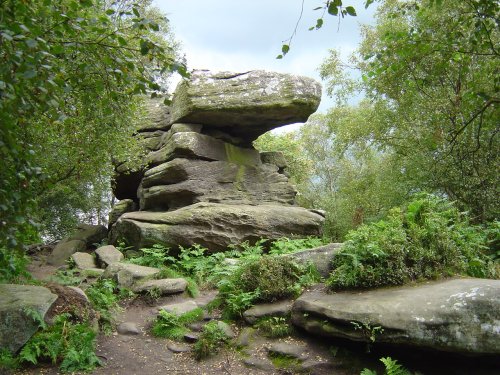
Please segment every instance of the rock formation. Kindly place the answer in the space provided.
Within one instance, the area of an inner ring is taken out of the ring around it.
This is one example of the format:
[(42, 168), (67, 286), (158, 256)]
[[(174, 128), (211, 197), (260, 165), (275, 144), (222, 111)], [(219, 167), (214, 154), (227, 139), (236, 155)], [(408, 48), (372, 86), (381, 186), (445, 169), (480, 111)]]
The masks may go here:
[(128, 212), (135, 206), (129, 202), (113, 212), (113, 224), (110, 235), (111, 243), (123, 240), (136, 248), (159, 243), (172, 248), (200, 243), (211, 251), (222, 251), (229, 245), (266, 238), (318, 235), (323, 219), (322, 214), (295, 206), (295, 190), (288, 182), (285, 162), (279, 153), (260, 153), (250, 145), (258, 136), (271, 129), (292, 123), (305, 121), (317, 109), (321, 93), (320, 85), (312, 79), (284, 74), (255, 71), (243, 73), (212, 73), (205, 71), (195, 71), (189, 80), (181, 82), (176, 89), (171, 110), (156, 103), (150, 104), (150, 123), (140, 130), (139, 135), (149, 151), (140, 170), (130, 171), (125, 164), (117, 166), (114, 192), (118, 199), (130, 199), (138, 204), (139, 211)]

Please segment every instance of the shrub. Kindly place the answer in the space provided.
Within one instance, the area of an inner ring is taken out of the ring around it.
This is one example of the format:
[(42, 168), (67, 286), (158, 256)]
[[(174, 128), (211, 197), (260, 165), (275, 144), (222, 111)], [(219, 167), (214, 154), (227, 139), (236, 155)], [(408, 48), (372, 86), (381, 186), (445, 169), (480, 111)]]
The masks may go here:
[(143, 266), (159, 268), (163, 267), (169, 258), (168, 253), (168, 249), (161, 245), (156, 244), (149, 248), (144, 248), (140, 249), (141, 254), (140, 256), (129, 259), (128, 262), (134, 264)]
[(87, 323), (73, 323), (69, 314), (61, 314), (54, 319), (54, 324), (36, 333), (25, 345), (19, 354), (19, 360), (21, 363), (26, 362), (36, 364), (42, 359), (49, 359), (54, 363), (61, 361), (60, 366), (60, 370), (64, 372), (87, 371), (91, 371), (101, 363), (95, 353), (95, 339), (96, 335)]
[(286, 317), (266, 317), (261, 319), (254, 325), (265, 337), (275, 338), (287, 336), (292, 333), (292, 329)]
[(310, 236), (302, 239), (297, 239), (281, 238), (271, 243), (270, 248), (269, 254), (273, 255), (277, 255), (291, 253), (308, 249), (310, 249), (322, 246), (325, 244), (324, 240), (320, 238)]
[(408, 282), (425, 279), (432, 279), (459, 274), (477, 277), (495, 277), (495, 268), (490, 258), (485, 255), (486, 243), (486, 236), (484, 231), (470, 224), (465, 214), (461, 213), (449, 201), (429, 195), (422, 195), (402, 209), (393, 209), (385, 220), (361, 226), (356, 230), (349, 233), (341, 251), (332, 259), (333, 270), (327, 282), (331, 289), (379, 287), (385, 285), (400, 285)]
[(201, 334), (198, 340), (194, 346), (194, 354), (196, 359), (200, 360), (218, 352), (220, 349), (229, 339), (223, 329), (219, 326), (217, 321), (211, 321), (204, 326)]
[(191, 311), (181, 315), (177, 315), (160, 309), (159, 315), (153, 324), (151, 331), (155, 336), (167, 338), (180, 341), (189, 330), (186, 326), (189, 324), (203, 319), (203, 311), (200, 307)]
[(123, 297), (130, 296), (127, 292), (118, 288), (116, 283), (114, 281), (107, 279), (101, 279), (85, 290), (85, 292), (91, 303), (93, 308), (98, 312), (99, 318), (99, 324), (102, 331), (106, 334), (111, 334), (115, 320), (113, 314), (120, 309), (119, 308), (118, 301)]

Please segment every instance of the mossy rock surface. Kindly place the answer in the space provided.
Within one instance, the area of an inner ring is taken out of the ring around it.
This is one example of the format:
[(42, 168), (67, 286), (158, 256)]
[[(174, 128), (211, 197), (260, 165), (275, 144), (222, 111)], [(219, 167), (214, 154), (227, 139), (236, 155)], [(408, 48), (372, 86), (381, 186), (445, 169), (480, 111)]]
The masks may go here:
[(315, 112), (319, 104), (321, 96), (321, 85), (311, 78), (286, 74), (257, 70), (240, 73), (227, 72), (213, 73), (206, 71), (195, 71), (191, 76), (190, 80), (182, 81), (176, 89), (172, 106), (172, 122), (183, 122), (200, 123), (206, 127), (219, 128), (232, 135), (250, 141), (254, 140), (260, 135), (274, 128), (289, 124), (306, 121), (311, 114)]

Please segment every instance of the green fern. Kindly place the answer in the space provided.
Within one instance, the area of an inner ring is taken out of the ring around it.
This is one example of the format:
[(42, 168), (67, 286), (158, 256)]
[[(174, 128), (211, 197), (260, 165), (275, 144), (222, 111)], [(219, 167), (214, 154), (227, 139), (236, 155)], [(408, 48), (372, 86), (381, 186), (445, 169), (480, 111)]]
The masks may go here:
[(386, 358), (381, 358), (380, 361), (384, 364), (386, 373), (384, 374), (389, 375), (411, 375), (411, 373), (395, 360), (390, 357), (384, 357)]

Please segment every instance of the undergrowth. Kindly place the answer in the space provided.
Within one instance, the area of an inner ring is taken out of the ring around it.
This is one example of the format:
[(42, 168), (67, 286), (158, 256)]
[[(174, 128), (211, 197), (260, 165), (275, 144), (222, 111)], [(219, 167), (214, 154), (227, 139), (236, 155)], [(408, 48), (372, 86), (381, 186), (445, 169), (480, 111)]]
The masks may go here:
[(440, 278), (459, 274), (482, 278), (496, 278), (495, 262), (486, 255), (487, 239), (485, 231), (470, 224), (466, 214), (462, 213), (449, 201), (429, 195), (422, 195), (403, 208), (393, 209), (387, 218), (376, 223), (364, 225), (349, 233), (341, 251), (332, 260), (333, 270), (327, 282), (331, 289), (365, 288), (389, 285), (400, 285), (413, 281)]
[(187, 327), (187, 325), (203, 319), (203, 311), (200, 307), (189, 312), (179, 315), (164, 310), (160, 310), (159, 314), (152, 326), (151, 331), (155, 336), (160, 337), (167, 338), (178, 341), (183, 339), (184, 335), (190, 331)]
[(285, 317), (266, 317), (258, 320), (254, 327), (260, 331), (262, 335), (266, 337), (275, 338), (284, 337), (290, 335), (293, 331), (288, 319)]
[(217, 321), (212, 321), (204, 325), (201, 335), (198, 340), (194, 346), (194, 355), (197, 360), (200, 360), (206, 358), (211, 355), (218, 353), (221, 347), (226, 344), (229, 340), (229, 338), (224, 331), (219, 325)]
[[(380, 360), (384, 365), (385, 368), (384, 375), (411, 375), (411, 372), (406, 369), (400, 364), (395, 360), (390, 357), (385, 357), (380, 359)], [(376, 371), (365, 368), (361, 371), (360, 375), (377, 375)]]

